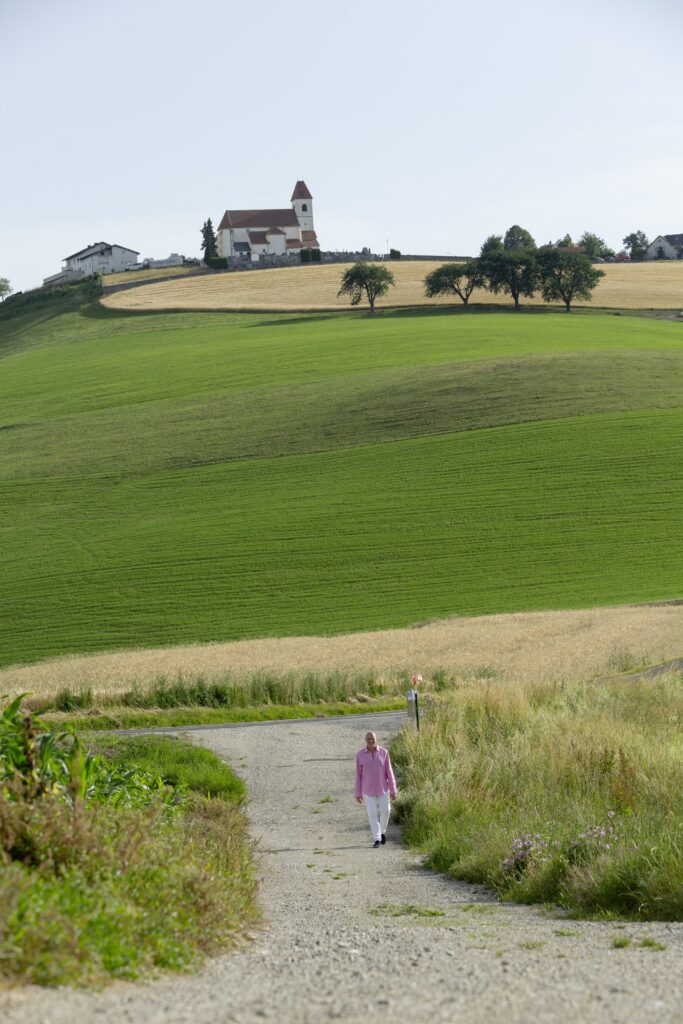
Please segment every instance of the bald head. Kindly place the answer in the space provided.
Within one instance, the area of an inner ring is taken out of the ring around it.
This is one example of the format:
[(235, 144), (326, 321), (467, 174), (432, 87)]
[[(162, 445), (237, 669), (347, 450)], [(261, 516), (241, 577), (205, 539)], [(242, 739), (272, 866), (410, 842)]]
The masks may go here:
[(367, 749), (373, 751), (377, 749), (377, 743), (376, 734), (372, 731), (367, 732), (365, 737)]

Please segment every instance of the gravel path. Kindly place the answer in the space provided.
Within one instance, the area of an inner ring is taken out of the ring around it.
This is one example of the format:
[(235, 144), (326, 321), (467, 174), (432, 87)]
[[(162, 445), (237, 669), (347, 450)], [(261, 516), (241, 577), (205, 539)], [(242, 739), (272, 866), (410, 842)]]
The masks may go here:
[[(394, 714), (335, 720), (264, 724), (187, 732), (189, 737), (225, 757), (248, 782), (252, 828), (261, 850), (263, 927), (241, 951), (213, 960), (198, 975), (168, 977), (143, 985), (117, 983), (99, 994), (29, 989), (0, 993), (0, 1020), (5, 1024), (133, 1024), (251, 1024), (269, 1019), (284, 1024), (404, 1020), (405, 1024), (567, 1022), (680, 1024), (683, 1017), (683, 924), (624, 924), (570, 921), (538, 909), (498, 904), (486, 890), (429, 873), (400, 845), (398, 829), (390, 824), (387, 846), (372, 850), (365, 813), (353, 800), (353, 757), (370, 726), (384, 742), (405, 718)], [(387, 905), (439, 910), (442, 916), (389, 915)], [(666, 945), (665, 950), (637, 946), (645, 937)], [(631, 937), (629, 948), (613, 948), (614, 939)]]

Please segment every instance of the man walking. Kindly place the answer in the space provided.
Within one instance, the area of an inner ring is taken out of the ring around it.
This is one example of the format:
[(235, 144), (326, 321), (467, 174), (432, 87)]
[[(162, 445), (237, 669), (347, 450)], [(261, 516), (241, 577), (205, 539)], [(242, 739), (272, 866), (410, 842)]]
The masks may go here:
[(365, 803), (370, 827), (373, 839), (373, 848), (378, 848), (386, 842), (386, 832), (390, 811), (390, 798), (395, 798), (397, 791), (395, 779), (391, 765), (389, 753), (385, 748), (378, 746), (375, 733), (370, 731), (366, 735), (366, 746), (356, 754), (356, 769), (355, 796), (358, 803)]

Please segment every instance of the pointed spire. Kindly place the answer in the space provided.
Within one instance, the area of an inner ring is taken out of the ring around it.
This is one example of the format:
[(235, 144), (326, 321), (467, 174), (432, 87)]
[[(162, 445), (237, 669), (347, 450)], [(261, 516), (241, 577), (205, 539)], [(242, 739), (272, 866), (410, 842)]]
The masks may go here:
[(299, 179), (296, 183), (290, 202), (291, 201), (302, 199), (311, 199), (313, 198), (304, 181)]

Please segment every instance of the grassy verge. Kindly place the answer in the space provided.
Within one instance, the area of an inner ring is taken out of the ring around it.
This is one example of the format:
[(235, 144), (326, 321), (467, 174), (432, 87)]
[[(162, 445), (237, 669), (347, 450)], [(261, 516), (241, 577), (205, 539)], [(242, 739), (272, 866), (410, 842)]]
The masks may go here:
[(160, 676), (144, 685), (137, 685), (117, 691), (115, 687), (104, 693), (76, 685), (64, 687), (50, 697), (27, 697), (28, 705), (43, 715), (46, 722), (91, 730), (257, 721), (328, 716), (399, 709), (403, 704), (409, 676), (399, 671), (386, 680), (372, 673), (260, 672), (240, 676), (225, 672), (218, 678), (208, 679), (198, 673), (168, 677)]
[(613, 915), (644, 919), (683, 920), (683, 676), (674, 673), (654, 680), (584, 684), (529, 685), (512, 688), (496, 683), (470, 684), (440, 698), (438, 707), (424, 722), (419, 736), (407, 731), (394, 744), (393, 751), (404, 777), (403, 815), (407, 840), (425, 852), (429, 866), (457, 877), (493, 886), (503, 898), (525, 903), (550, 902), (584, 915)]
[(244, 793), (242, 784), (218, 758), (174, 740), (155, 738), (105, 739), (95, 749), (106, 754), (84, 754), (79, 744), (62, 733), (47, 733), (29, 716), (5, 713), (0, 720), (0, 956), (0, 979), (47, 985), (100, 985), (114, 978), (133, 979), (150, 972), (187, 969), (234, 941), (256, 917), (255, 887), (244, 813), (240, 806)]
[(210, 751), (175, 738), (159, 736), (107, 736), (89, 737), (88, 748), (94, 753), (103, 757), (110, 763), (123, 767), (133, 764), (146, 771), (162, 777), (168, 785), (185, 787), (191, 792), (207, 798), (219, 798), (239, 805), (245, 800), (246, 790), (244, 783), (226, 764)]
[(405, 697), (394, 697), (360, 704), (339, 703), (288, 705), (272, 705), (230, 709), (195, 707), (182, 707), (169, 710), (151, 709), (141, 710), (119, 707), (113, 707), (86, 715), (77, 715), (66, 713), (54, 713), (43, 716), (46, 722), (53, 725), (67, 725), (80, 730), (99, 730), (165, 727), (188, 725), (206, 725), (339, 716), (373, 712), (401, 710), (405, 707)]

